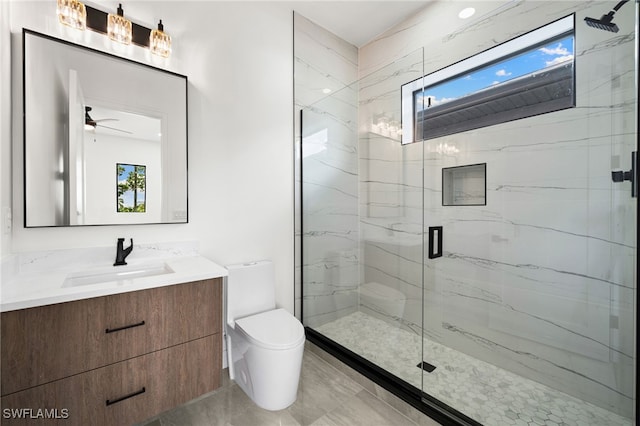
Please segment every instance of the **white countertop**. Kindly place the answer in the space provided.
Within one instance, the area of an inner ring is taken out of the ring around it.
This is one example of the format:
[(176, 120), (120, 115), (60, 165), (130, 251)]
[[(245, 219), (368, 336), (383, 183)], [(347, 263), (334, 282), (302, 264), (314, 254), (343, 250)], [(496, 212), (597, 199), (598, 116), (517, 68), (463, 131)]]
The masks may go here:
[[(103, 262), (95, 264), (69, 263), (59, 267), (47, 268), (24, 268), (20, 271), (3, 277), (0, 290), (0, 312), (15, 310), (83, 299), (146, 289), (227, 276), (228, 272), (225, 268), (199, 255), (182, 255), (171, 257), (153, 256), (127, 260), (128, 265), (115, 267)], [(113, 272), (136, 271), (161, 264), (166, 270), (162, 274), (132, 278), (120, 277), (107, 281), (63, 287), (68, 277), (89, 276), (93, 277)]]

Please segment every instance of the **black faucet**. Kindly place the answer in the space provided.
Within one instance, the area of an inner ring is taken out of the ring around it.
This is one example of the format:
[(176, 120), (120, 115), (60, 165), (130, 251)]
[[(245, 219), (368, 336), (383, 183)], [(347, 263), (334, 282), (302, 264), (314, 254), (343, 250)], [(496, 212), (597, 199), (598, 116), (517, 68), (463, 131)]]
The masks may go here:
[(129, 255), (133, 248), (133, 241), (131, 238), (131, 245), (127, 248), (125, 250), (123, 246), (125, 238), (118, 238), (116, 259), (114, 265), (115, 266), (126, 265), (125, 259)]

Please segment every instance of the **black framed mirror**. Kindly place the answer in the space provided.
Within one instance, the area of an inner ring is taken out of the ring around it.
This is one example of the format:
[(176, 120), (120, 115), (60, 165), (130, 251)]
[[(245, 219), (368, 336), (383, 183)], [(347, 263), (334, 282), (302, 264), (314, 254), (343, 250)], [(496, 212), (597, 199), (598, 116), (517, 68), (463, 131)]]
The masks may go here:
[[(186, 223), (188, 219), (187, 133), (187, 77), (25, 29), (23, 35), (24, 178), (25, 227), (177, 223)], [(122, 209), (122, 192), (128, 176), (113, 180), (117, 164), (134, 164), (145, 168), (145, 186), (136, 188), (138, 200), (144, 199), (144, 209)]]

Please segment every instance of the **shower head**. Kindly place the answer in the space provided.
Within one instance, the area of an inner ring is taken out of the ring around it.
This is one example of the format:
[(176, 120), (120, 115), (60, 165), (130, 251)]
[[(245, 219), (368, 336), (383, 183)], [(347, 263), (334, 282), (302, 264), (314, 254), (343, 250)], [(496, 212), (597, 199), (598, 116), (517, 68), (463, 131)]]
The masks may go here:
[(623, 5), (630, 0), (622, 0), (607, 14), (602, 16), (599, 20), (594, 18), (585, 17), (585, 21), (588, 26), (599, 29), (612, 32), (617, 33), (619, 30), (618, 26), (612, 22), (614, 15)]
[(588, 26), (603, 30), (612, 32), (617, 33), (619, 30), (618, 26), (612, 22), (614, 12), (613, 11), (608, 14), (602, 16), (600, 20), (592, 18), (585, 17), (585, 21)]

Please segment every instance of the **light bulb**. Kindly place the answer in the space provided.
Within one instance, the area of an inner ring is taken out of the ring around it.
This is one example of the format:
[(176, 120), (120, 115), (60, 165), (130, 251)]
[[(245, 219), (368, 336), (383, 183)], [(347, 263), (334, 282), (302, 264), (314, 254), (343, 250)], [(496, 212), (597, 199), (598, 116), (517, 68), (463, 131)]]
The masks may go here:
[(57, 0), (57, 12), (60, 22), (65, 25), (76, 29), (85, 30), (86, 28), (86, 9), (84, 4), (76, 0)]
[(108, 21), (107, 30), (109, 38), (115, 41), (126, 45), (131, 44), (132, 38), (132, 22), (124, 18), (122, 6), (120, 3), (117, 10), (117, 14), (108, 14)]
[(171, 50), (171, 37), (164, 32), (164, 28), (161, 20), (160, 19), (157, 29), (152, 30), (150, 33), (149, 43), (150, 49), (152, 53), (166, 58), (169, 57)]

